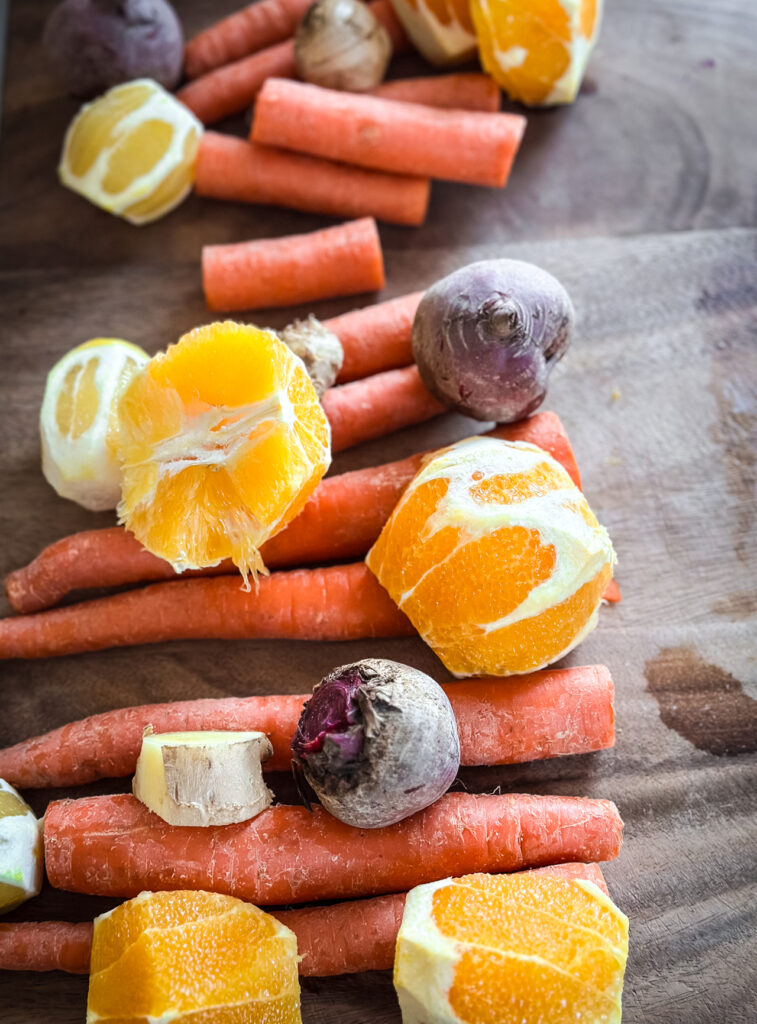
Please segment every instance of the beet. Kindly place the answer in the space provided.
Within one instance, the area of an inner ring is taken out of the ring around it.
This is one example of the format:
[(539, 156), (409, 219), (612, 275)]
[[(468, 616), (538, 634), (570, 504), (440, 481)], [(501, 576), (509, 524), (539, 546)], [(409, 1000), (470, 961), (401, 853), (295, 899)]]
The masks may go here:
[(448, 789), (459, 769), (460, 751), (457, 728), (450, 702), (441, 687), (424, 673), (403, 664), (381, 659), (367, 659), (335, 669), (318, 684), (304, 708), (292, 744), (295, 764), (327, 810), (342, 821), (360, 828), (382, 827), (401, 820), (431, 804)]
[(483, 421), (512, 422), (534, 413), (545, 397), (550, 371), (569, 346), (575, 315), (568, 293), (552, 275), (533, 264), (500, 258), (471, 264), (440, 280), (425, 293), (417, 309), (412, 332), (412, 348), (424, 384), (433, 395), (450, 408)]
[(50, 14), (44, 28), (43, 43), (56, 71), (70, 94), (80, 98), (91, 98), (118, 84), (140, 78), (152, 78), (169, 90), (174, 88), (180, 79), (183, 56), (183, 31), (175, 10), (167, 0), (63, 0)]

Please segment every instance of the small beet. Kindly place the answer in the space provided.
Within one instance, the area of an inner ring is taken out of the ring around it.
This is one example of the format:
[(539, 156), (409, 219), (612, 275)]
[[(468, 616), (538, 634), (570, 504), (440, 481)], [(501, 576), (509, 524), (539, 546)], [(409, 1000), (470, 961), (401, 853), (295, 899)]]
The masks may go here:
[(358, 828), (376, 828), (392, 824), (432, 804), (449, 788), (459, 769), (460, 751), (457, 727), (449, 700), (440, 686), (425, 673), (400, 663), (382, 659), (367, 659), (335, 669), (316, 686), (312, 697), (304, 707), (292, 745), (295, 763), (326, 809), (337, 818)]
[(94, 97), (116, 85), (139, 78), (151, 78), (170, 90), (179, 82), (183, 57), (183, 31), (176, 12), (168, 0), (63, 0), (50, 14), (44, 28), (43, 43), (57, 73), (71, 95), (85, 99)]
[(512, 422), (534, 413), (545, 397), (549, 373), (569, 345), (575, 314), (567, 291), (553, 276), (540, 267), (521, 261), (503, 259), (483, 261), (466, 266), (435, 283), (424, 295), (417, 310), (412, 331), (412, 352), (427, 390), (450, 408), (483, 421)]

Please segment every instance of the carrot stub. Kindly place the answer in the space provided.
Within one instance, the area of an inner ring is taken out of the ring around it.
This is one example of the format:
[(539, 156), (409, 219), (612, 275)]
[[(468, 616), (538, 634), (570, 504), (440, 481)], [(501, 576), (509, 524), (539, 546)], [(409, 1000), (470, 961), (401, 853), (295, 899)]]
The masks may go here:
[[(157, 732), (218, 730), (264, 731), (272, 743), (273, 756), (263, 764), (265, 770), (288, 770), (291, 760), (291, 744), (307, 694), (240, 698), (204, 699), (119, 709), (91, 716), (0, 751), (0, 776), (18, 788), (62, 787), (88, 783), (106, 777), (121, 777), (134, 773), (145, 727), (150, 726)], [(614, 685), (608, 669), (603, 664), (563, 669), (548, 669), (516, 679), (472, 679), (443, 686), (454, 710), (461, 746), (461, 763), (465, 766), (515, 763), (594, 751), (614, 745)]]
[[(260, 549), (267, 568), (295, 567), (311, 563), (353, 559), (363, 556), (375, 541), (404, 490), (421, 465), (423, 455), (323, 479), (297, 518)], [(11, 573), (6, 580), (6, 592), (13, 609), (23, 613), (36, 612), (58, 603), (65, 595), (74, 590), (178, 578), (170, 564), (143, 549), (135, 537), (119, 526), (80, 533), (61, 539), (43, 550), (30, 564)], [(578, 487), (581, 481), (572, 448), (559, 417), (550, 411), (539, 413), (519, 423), (496, 428), (491, 434), (506, 440), (530, 442), (546, 450), (563, 465)], [(181, 575), (220, 575), (238, 572), (229, 560), (219, 565)], [(350, 319), (357, 335), (362, 311), (326, 322), (345, 339), (338, 321)]]
[(420, 225), (425, 218), (429, 195), (429, 179), (358, 168), (253, 143), (228, 135), (206, 131), (200, 141), (195, 169), (195, 192), (205, 197), (287, 207), (302, 211), (344, 217), (375, 217), (384, 221), (407, 225)]
[(297, 304), (332, 297), (379, 290), (385, 283), (383, 260), (379, 236), (374, 218), (364, 218), (311, 233), (225, 245), (203, 246), (202, 257), (203, 286), (208, 307), (215, 311), (231, 311)]
[[(393, 965), (396, 940), (404, 909), (406, 893), (399, 893), (362, 900), (347, 901), (324, 907), (311, 907), (274, 912), (273, 916), (296, 933), (300, 960), (299, 973), (304, 976), (330, 976), (372, 970), (390, 969)], [(91, 923), (48, 922), (0, 923), (0, 970), (22, 970), (42, 972), (56, 970), (85, 974), (89, 972), (92, 935)], [(607, 888), (599, 864), (568, 863), (535, 869), (535, 872), (566, 879), (591, 881), (607, 894)]]
[(184, 69), (187, 77), (193, 79), (211, 70), (290, 38), (294, 33), (301, 18), (313, 0), (259, 0), (224, 18), (198, 34), (186, 43), (184, 55)]
[(473, 72), (396, 80), (383, 83), (376, 88), (369, 91), (369, 95), (402, 102), (412, 102), (434, 107), (450, 109), (471, 110), (493, 113), (499, 111), (501, 98), (499, 87), (495, 81), (487, 75)]
[[(242, 111), (252, 103), (266, 80), (271, 77), (294, 78), (297, 74), (294, 52), (294, 41), (290, 38), (227, 64), (217, 67), (188, 83), (178, 91), (177, 96), (205, 125)], [(407, 37), (388, 0), (374, 0), (368, 5), (389, 33), (395, 54), (402, 52), (410, 46)]]
[(622, 822), (615, 805), (606, 800), (518, 794), (497, 796), (449, 793), (424, 810), (390, 827), (363, 831), (340, 822), (322, 809), (275, 805), (248, 822), (222, 827), (180, 828), (169, 826), (129, 794), (50, 802), (44, 818), (45, 865), (49, 881), (58, 888), (97, 895), (131, 897), (143, 890), (202, 889), (226, 893), (264, 906), (400, 892), (427, 881), (479, 871), (505, 872), (569, 861), (601, 861), (615, 858), (621, 846)]
[(357, 165), (388, 171), (490, 186), (504, 186), (525, 128), (525, 119), (518, 115), (444, 109), (321, 88), (310, 84), (271, 78), (264, 83), (256, 102), (251, 138), (255, 141)]

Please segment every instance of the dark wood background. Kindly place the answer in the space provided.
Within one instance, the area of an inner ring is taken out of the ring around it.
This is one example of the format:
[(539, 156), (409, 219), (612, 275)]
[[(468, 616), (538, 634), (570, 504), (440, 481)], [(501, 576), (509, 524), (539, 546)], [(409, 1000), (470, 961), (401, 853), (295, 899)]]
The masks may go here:
[[(616, 679), (619, 736), (614, 752), (518, 767), (463, 772), (466, 786), (610, 797), (617, 802), (627, 823), (624, 852), (605, 870), (613, 895), (631, 919), (631, 948), (624, 1003), (627, 1024), (726, 1024), (757, 1019), (757, 831), (754, 796), (757, 779), (757, 533), (756, 522), (757, 380), (756, 143), (757, 9), (751, 0), (608, 0), (604, 29), (580, 98), (572, 108), (531, 113), (524, 145), (505, 193), (436, 183), (428, 222), (421, 230), (381, 227), (388, 269), (387, 297), (422, 287), (473, 259), (505, 255), (533, 260), (557, 274), (571, 291), (580, 317), (575, 344), (556, 371), (548, 402), (563, 417), (575, 445), (590, 500), (615, 541), (624, 602), (603, 611), (598, 628), (569, 661), (606, 661)], [(49, 1), (15, 0), (11, 7), (0, 155), (0, 573), (27, 562), (43, 545), (71, 531), (111, 522), (57, 498), (40, 475), (36, 422), (47, 368), (68, 348), (94, 335), (121, 335), (154, 352), (208, 317), (200, 290), (200, 244), (308, 230), (326, 223), (318, 218), (196, 199), (154, 226), (138, 229), (109, 217), (58, 186), (55, 171), (62, 135), (76, 105), (60, 95), (38, 43)], [(444, 678), (442, 667), (417, 639), (366, 644), (184, 643), (1, 666), (0, 743), (8, 743), (93, 712), (149, 700), (306, 690), (334, 664), (367, 655), (394, 656)], [(388, 973), (303, 982), (304, 1019), (351, 1023), (400, 1021)], [(87, 979), (58, 975), (16, 977), (0, 973), (0, 1021), (19, 1023), (83, 1020)], [(383, 461), (465, 434), (471, 424), (450, 416), (338, 457), (336, 470)], [(87, 919), (108, 903), (46, 891), (13, 917)], [(176, 4), (190, 33), (236, 5), (235, 0), (189, 0)], [(321, 306), (324, 315), (359, 304), (348, 300)], [(257, 319), (279, 327), (289, 315), (274, 312)], [(420, 63), (408, 58), (394, 72), (420, 72)], [(51, 794), (36, 793), (30, 799), (40, 812)], [(292, 795), (284, 778), (277, 792)]]

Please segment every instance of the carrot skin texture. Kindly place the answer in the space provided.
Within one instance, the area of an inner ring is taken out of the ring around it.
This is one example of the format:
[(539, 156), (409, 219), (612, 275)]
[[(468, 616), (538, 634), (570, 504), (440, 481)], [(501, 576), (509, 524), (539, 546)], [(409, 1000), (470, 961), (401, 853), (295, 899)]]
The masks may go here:
[(228, 135), (206, 131), (200, 141), (195, 169), (194, 187), (197, 194), (205, 197), (287, 207), (302, 211), (341, 217), (372, 217), (392, 223), (417, 226), (424, 222), (428, 205), (430, 186), (428, 179), (396, 175), (349, 166), (253, 143)]
[(242, 111), (252, 103), (266, 80), (271, 77), (292, 78), (296, 76), (296, 67), (293, 38), (282, 42), (229, 64), (219, 67), (189, 82), (177, 91), (176, 98), (191, 110), (202, 123), (207, 125)]
[[(290, 38), (213, 69), (189, 82), (178, 91), (176, 96), (206, 125), (242, 111), (252, 103), (266, 80), (271, 77), (284, 78), (297, 78), (297, 72), (294, 54), (294, 40)], [(374, 0), (368, 5), (389, 33), (395, 53), (405, 52), (409, 47), (409, 41), (388, 0)]]
[(243, 591), (239, 576), (224, 576), (157, 583), (147, 587), (33, 615), (0, 620), (0, 659), (16, 657), (37, 658), (179, 639), (278, 639), (343, 640), (367, 637), (413, 635), (413, 627), (362, 562), (326, 568), (277, 573), (259, 580), (257, 590)]
[[(368, 899), (343, 902), (325, 907), (310, 907), (273, 912), (273, 916), (295, 932), (300, 956), (299, 973), (304, 976), (328, 976), (372, 970), (389, 970), (393, 965), (396, 941), (404, 909), (406, 893), (397, 893)], [(85, 974), (89, 972), (93, 926), (89, 923), (52, 922), (0, 923), (0, 970), (61, 971)], [(591, 881), (609, 896), (599, 864), (568, 863), (532, 869), (537, 873), (568, 879)]]
[[(267, 568), (287, 568), (320, 561), (349, 560), (363, 556), (375, 541), (403, 491), (422, 464), (422, 454), (374, 468), (359, 470), (324, 479), (309, 499), (301, 515), (262, 547), (261, 552)], [(168, 563), (146, 551), (133, 536), (119, 526), (75, 534), (46, 547), (30, 564), (9, 574), (5, 583), (8, 600), (17, 612), (32, 613), (53, 606), (73, 590), (179, 578)], [(506, 440), (527, 441), (545, 449), (562, 464), (578, 487), (582, 484), (571, 444), (558, 416), (547, 410), (519, 423), (497, 427), (489, 434)], [(230, 561), (205, 569), (188, 571), (180, 576), (233, 574), (237, 571)], [(361, 317), (348, 313), (344, 319), (351, 317), (357, 333)], [(333, 320), (325, 322), (333, 329), (342, 330)]]
[(360, 94), (339, 92), (300, 82), (271, 78), (265, 82), (256, 102), (251, 137), (255, 141), (360, 166), (499, 188), (505, 184), (525, 128), (525, 119), (519, 115), (443, 109)]
[(310, 233), (224, 245), (204, 246), (202, 252), (202, 279), (208, 309), (215, 311), (232, 311), (289, 305), (332, 297), (375, 291), (384, 287), (385, 277), (381, 245), (374, 218), (366, 217)]
[(187, 42), (184, 53), (184, 70), (188, 79), (194, 79), (214, 69), (290, 38), (294, 33), (301, 18), (310, 5), (311, 0), (260, 0), (232, 14), (199, 33)]
[(404, 891), (424, 882), (478, 871), (505, 872), (569, 861), (604, 861), (618, 856), (623, 825), (614, 803), (584, 798), (511, 794), (496, 796), (452, 793), (417, 814), (385, 829), (361, 830), (338, 821), (322, 809), (279, 805), (269, 808), (250, 821), (236, 825), (202, 828), (170, 827), (129, 794), (50, 802), (44, 818), (45, 865), (50, 883), (61, 889), (115, 897), (133, 897), (143, 890), (198, 889), (221, 892), (265, 906)]
[[(273, 745), (273, 755), (264, 765), (264, 770), (288, 770), (291, 757), (290, 745), (305, 701), (310, 694), (239, 698), (203, 699), (118, 709), (86, 718), (0, 750), (0, 776), (18, 788), (64, 787), (88, 783), (106, 777), (122, 777), (134, 773), (145, 727), (149, 725), (157, 732), (219, 730), (264, 731)], [(461, 747), (461, 763), (465, 766), (513, 763), (594, 751), (614, 745), (614, 685), (609, 671), (603, 664), (562, 669), (548, 669), (517, 679), (475, 679), (443, 685), (456, 717)]]
[(411, 425), (423, 422), (446, 411), (445, 407), (428, 392), (421, 380), (417, 367), (413, 366), (392, 370), (330, 389), (323, 394), (322, 405), (331, 425), (332, 435), (332, 451), (336, 452)]
[(373, 90), (369, 90), (366, 94), (397, 101), (418, 103), (423, 105), (448, 109), (459, 109), (493, 113), (499, 111), (501, 99), (500, 89), (494, 80), (485, 74), (473, 72), (471, 73), (457, 73), (408, 79), (401, 79), (383, 83)]
[(417, 292), (348, 312), (324, 321), (325, 326), (338, 336), (344, 351), (344, 360), (337, 378), (337, 384), (347, 383), (376, 373), (399, 368), (412, 364), (412, 326), (416, 310), (424, 293)]

